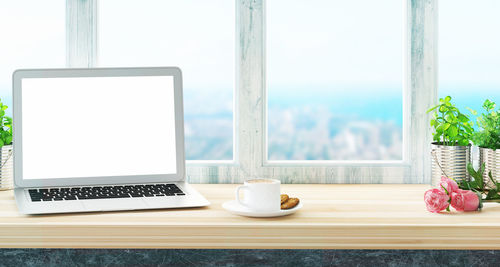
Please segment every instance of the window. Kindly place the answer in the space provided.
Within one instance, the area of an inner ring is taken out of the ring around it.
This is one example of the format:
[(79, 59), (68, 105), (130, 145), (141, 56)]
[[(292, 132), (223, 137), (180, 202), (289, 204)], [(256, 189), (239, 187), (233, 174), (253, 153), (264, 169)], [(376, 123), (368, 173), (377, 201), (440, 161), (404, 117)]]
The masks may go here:
[(14, 70), (22, 68), (35, 68), (64, 67), (65, 63), (65, 0), (49, 1), (23, 0), (17, 1), (4, 1), (0, 10), (0, 34), (1, 38), (0, 45), (0, 96), (3, 102), (10, 107), (6, 112), (11, 116), (12, 114), (12, 74)]
[(315, 0), (311, 1), (297, 0), (267, 0), (266, 22), (267, 40), (267, 51), (268, 149), (268, 160), (402, 160), (403, 87), (403, 1), (379, 1), (363, 0), (347, 1)]
[[(17, 67), (54, 67), (59, 66), (78, 67), (179, 66), (183, 70), (184, 88), (187, 163), (187, 176), (191, 183), (238, 183), (247, 177), (258, 176), (281, 179), (283, 183), (428, 183), (430, 179), (430, 158), (428, 146), (431, 138), (426, 111), (437, 100), (437, 1), (361, 0), (346, 1), (306, 0), (221, 0), (217, 1), (201, 0), (61, 0), (48, 2), (21, 0), (4, 5), (0, 11), (0, 32), (4, 37), (0, 47), (0, 56), (8, 62), (0, 64), (0, 96), (10, 94), (10, 73)], [(461, 61), (451, 61), (444, 51), (441, 67), (449, 66), (441, 81), (442, 92), (446, 91), (445, 80), (457, 82), (468, 71), (457, 72)], [(492, 65), (484, 70), (485, 74), (497, 72)], [(458, 16), (450, 17), (445, 12), (441, 19), (452, 21)], [(477, 33), (491, 42), (496, 42), (494, 37)], [(483, 78), (478, 74), (470, 82)], [(494, 46), (483, 44), (485, 50)], [(493, 82), (497, 76), (488, 75)], [(464, 44), (462, 51), (470, 51)], [(458, 36), (450, 34), (450, 40)]]
[[(98, 49), (98, 65), (103, 67), (150, 66), (179, 66), (183, 72), (186, 149), (186, 159), (191, 160), (233, 160), (233, 97), (235, 78), (235, 0), (216, 1), (196, 0), (148, 0), (140, 1), (106, 0), (99, 2)], [(118, 6), (120, 11), (116, 12)]]
[(482, 0), (474, 1), (472, 7), (470, 1), (460, 0), (440, 0), (439, 14), (439, 96), (444, 97), (448, 95), (452, 96), (454, 102), (464, 114), (471, 114), (465, 107), (469, 107), (479, 112), (483, 111), (482, 105), (485, 99), (489, 99), (493, 101), (500, 99), (500, 52), (500, 37), (497, 33), (500, 28), (500, 18), (498, 14), (500, 10), (500, 2), (495, 0)]

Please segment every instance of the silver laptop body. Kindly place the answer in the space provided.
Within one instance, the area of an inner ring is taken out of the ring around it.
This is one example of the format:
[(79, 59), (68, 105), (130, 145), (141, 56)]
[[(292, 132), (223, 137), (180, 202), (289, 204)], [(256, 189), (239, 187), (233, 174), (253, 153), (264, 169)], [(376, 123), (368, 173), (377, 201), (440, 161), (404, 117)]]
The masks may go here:
[(14, 194), (20, 214), (32, 214), (175, 208), (208, 206), (209, 202), (186, 182), (185, 171), (183, 105), (181, 70), (175, 67), (152, 68), (47, 69), (18, 70), (13, 73)]

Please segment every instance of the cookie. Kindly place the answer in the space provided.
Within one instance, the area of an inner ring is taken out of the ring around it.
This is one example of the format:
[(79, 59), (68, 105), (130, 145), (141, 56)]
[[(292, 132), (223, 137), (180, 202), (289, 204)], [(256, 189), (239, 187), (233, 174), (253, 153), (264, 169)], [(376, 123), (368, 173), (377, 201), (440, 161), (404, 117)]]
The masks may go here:
[(289, 198), (286, 202), (281, 204), (281, 209), (289, 209), (293, 208), (298, 205), (299, 201), (299, 199), (297, 198)]
[(285, 203), (289, 198), (290, 197), (286, 194), (281, 194), (281, 204)]

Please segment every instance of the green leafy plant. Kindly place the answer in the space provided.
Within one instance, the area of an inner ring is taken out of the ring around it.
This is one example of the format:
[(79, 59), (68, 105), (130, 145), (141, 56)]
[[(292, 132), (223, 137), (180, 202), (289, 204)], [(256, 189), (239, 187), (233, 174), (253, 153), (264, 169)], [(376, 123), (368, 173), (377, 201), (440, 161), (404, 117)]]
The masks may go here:
[[(495, 150), (500, 148), (500, 111), (495, 111), (496, 104), (488, 99), (483, 102), (483, 107), (486, 113), (482, 113), (477, 119), (477, 126), (479, 127), (479, 131), (474, 132), (472, 136), (472, 140), (474, 143), (476, 145), (483, 148), (493, 149)], [(469, 109), (473, 115), (477, 115), (476, 111)]]
[(0, 98), (0, 147), (11, 144), (13, 139), (12, 134), (12, 118), (8, 116), (5, 116), (6, 112), (5, 112), (8, 107), (7, 105), (4, 105)]
[(444, 98), (440, 98), (438, 105), (434, 106), (427, 111), (427, 113), (434, 111), (433, 115), (433, 119), (431, 119), (430, 124), (434, 129), (433, 140), (439, 144), (450, 146), (457, 146), (455, 145), (464, 146), (469, 145), (470, 139), (473, 132), (472, 122), (471, 124), (469, 117), (460, 112), (458, 108), (450, 102), (452, 98), (449, 95)]
[(476, 172), (471, 163), (467, 164), (467, 169), (471, 177), (468, 181), (464, 179), (458, 184), (460, 189), (466, 190), (470, 190), (478, 193), (484, 196), (481, 200), (488, 202), (500, 202), (500, 183), (493, 179), (491, 171), (487, 174), (491, 182), (492, 183), (487, 186), (484, 180), (483, 181), (483, 177), (485, 170), (485, 163), (482, 164)]

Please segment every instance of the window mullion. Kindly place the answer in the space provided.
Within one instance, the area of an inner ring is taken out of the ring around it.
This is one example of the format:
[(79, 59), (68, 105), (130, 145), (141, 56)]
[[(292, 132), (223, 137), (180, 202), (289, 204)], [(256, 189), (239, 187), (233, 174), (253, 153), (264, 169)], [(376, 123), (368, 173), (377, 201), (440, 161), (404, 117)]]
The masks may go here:
[(86, 68), (95, 66), (97, 58), (97, 0), (66, 0), (66, 63), (67, 67), (77, 67)]
[(241, 3), (239, 23), (240, 34), (239, 36), (240, 40), (239, 55), (240, 61), (238, 73), (238, 78), (239, 84), (238, 88), (237, 107), (239, 117), (237, 133), (238, 133), (238, 156), (240, 165), (245, 176), (258, 176), (263, 163), (264, 149), (264, 110), (265, 106), (264, 95), (265, 72), (264, 61), (264, 15), (263, 0), (242, 0)]
[(409, 133), (406, 133), (409, 139), (408, 150), (406, 154), (411, 164), (411, 173), (406, 175), (403, 179), (405, 183), (430, 183), (431, 166), (430, 153), (431, 132), (428, 124), (431, 115), (425, 112), (429, 107), (437, 102), (437, 58), (437, 33), (438, 29), (437, 20), (437, 0), (429, 0), (425, 1), (415, 0), (409, 0), (410, 9), (408, 13), (409, 32), (407, 36), (410, 38), (410, 61), (408, 65), (409, 69), (409, 83), (411, 95), (408, 97), (410, 109), (404, 118), (410, 123)]

